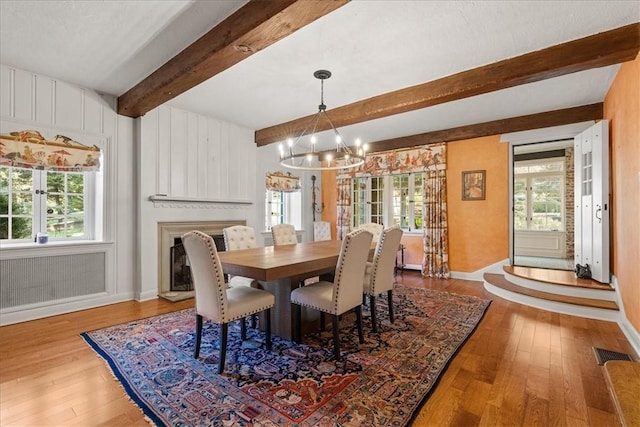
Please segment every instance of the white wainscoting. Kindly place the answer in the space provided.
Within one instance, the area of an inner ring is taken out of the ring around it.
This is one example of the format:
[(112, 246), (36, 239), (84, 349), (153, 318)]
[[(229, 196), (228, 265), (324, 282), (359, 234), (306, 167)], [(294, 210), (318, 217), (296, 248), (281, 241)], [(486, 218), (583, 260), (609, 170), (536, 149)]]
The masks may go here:
[(555, 258), (565, 258), (566, 252), (566, 247), (565, 243), (566, 237), (566, 233), (558, 231), (536, 231), (522, 230), (514, 232), (514, 254), (517, 256), (537, 256)]

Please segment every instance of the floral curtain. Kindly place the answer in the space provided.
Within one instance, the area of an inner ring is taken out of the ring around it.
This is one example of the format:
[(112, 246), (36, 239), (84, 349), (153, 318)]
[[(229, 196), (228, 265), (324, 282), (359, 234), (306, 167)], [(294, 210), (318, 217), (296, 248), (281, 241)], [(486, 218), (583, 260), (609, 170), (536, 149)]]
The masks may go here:
[(338, 237), (341, 238), (349, 232), (351, 220), (351, 183), (353, 178), (363, 176), (375, 176), (412, 173), (424, 173), (423, 195), (425, 214), (425, 225), (423, 237), (423, 252), (422, 272), (424, 276), (444, 278), (450, 277), (448, 262), (448, 234), (446, 200), (446, 143), (439, 143), (403, 150), (396, 150), (366, 154), (365, 163), (358, 168), (342, 169), (337, 176), (337, 219)]
[(30, 169), (44, 169), (65, 172), (79, 172), (94, 171), (100, 169), (100, 149), (95, 146), (87, 146), (62, 135), (58, 135), (52, 140), (46, 140), (38, 131), (26, 130), (0, 135), (0, 165), (14, 167)]
[(266, 174), (266, 188), (272, 191), (293, 192), (300, 191), (301, 189), (299, 177), (295, 176), (290, 173), (286, 173), (279, 171), (274, 172), (270, 172)]
[(422, 272), (423, 276), (442, 278), (449, 278), (450, 274), (448, 262), (448, 230), (447, 215), (446, 192), (446, 170), (426, 170), (423, 182), (423, 195), (425, 216), (424, 223), (423, 246), (424, 250), (422, 266)]

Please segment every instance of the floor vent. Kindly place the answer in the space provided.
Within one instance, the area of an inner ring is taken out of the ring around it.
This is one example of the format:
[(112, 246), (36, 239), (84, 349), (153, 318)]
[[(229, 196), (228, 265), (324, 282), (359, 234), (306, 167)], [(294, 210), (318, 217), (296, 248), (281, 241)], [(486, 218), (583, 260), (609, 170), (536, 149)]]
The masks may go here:
[(612, 360), (634, 361), (630, 355), (609, 350), (593, 347), (594, 354), (598, 365), (602, 365), (606, 362)]

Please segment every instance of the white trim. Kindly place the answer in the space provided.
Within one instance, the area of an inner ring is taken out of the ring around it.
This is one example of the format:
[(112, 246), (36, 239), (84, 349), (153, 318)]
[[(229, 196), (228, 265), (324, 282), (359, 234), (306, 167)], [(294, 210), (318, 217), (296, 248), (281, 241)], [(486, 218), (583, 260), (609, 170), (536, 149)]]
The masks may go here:
[(624, 309), (624, 305), (622, 301), (618, 290), (619, 288), (616, 276), (612, 275), (611, 278), (611, 284), (616, 290), (616, 301), (619, 307), (620, 313), (620, 317), (618, 323), (622, 331), (632, 347), (635, 351), (637, 357), (640, 357), (640, 334), (630, 322), (627, 317)]
[(451, 278), (470, 280), (475, 281), (484, 281), (483, 277), (484, 273), (488, 273), (503, 274), (504, 272), (502, 268), (505, 265), (509, 265), (509, 259), (507, 258), (473, 272), (457, 272), (451, 271)]
[(21, 306), (0, 310), (0, 326), (2, 326), (68, 313), (128, 301), (133, 299), (133, 293), (129, 292), (112, 296), (103, 293), (87, 296), (77, 297)]
[(80, 241), (51, 241), (45, 244), (31, 243), (9, 244), (2, 244), (2, 251), (0, 251), (0, 260), (11, 259), (28, 258), (49, 256), (68, 255), (101, 252), (107, 252), (114, 246), (114, 242)]

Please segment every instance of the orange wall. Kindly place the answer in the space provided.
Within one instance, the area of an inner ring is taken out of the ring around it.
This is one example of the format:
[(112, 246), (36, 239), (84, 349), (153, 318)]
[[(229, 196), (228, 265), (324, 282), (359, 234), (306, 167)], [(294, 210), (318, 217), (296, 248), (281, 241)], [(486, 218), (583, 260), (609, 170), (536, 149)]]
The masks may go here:
[(612, 202), (612, 272), (616, 277), (626, 316), (637, 331), (640, 331), (640, 122), (640, 55), (635, 61), (623, 63), (604, 101), (604, 118), (610, 121), (611, 169), (613, 195)]
[[(458, 272), (471, 272), (508, 258), (508, 144), (499, 142), (499, 135), (447, 143), (447, 194), (449, 237), (449, 254), (450, 270)], [(486, 170), (486, 199), (482, 201), (461, 201), (461, 173), (468, 170)], [(335, 239), (336, 205), (337, 194), (335, 187), (335, 172), (322, 172), (322, 195), (325, 208), (321, 218), (332, 223), (332, 235)], [(414, 236), (406, 236), (401, 240), (405, 245), (405, 264), (422, 265), (422, 237)]]
[[(452, 142), (447, 144), (447, 193), (449, 236), (449, 252), (450, 270), (458, 272), (472, 272), (508, 258), (509, 239), (508, 204), (508, 143), (500, 143), (500, 135)], [(486, 170), (486, 199), (481, 201), (463, 201), (461, 192), (462, 188), (462, 171)]]

